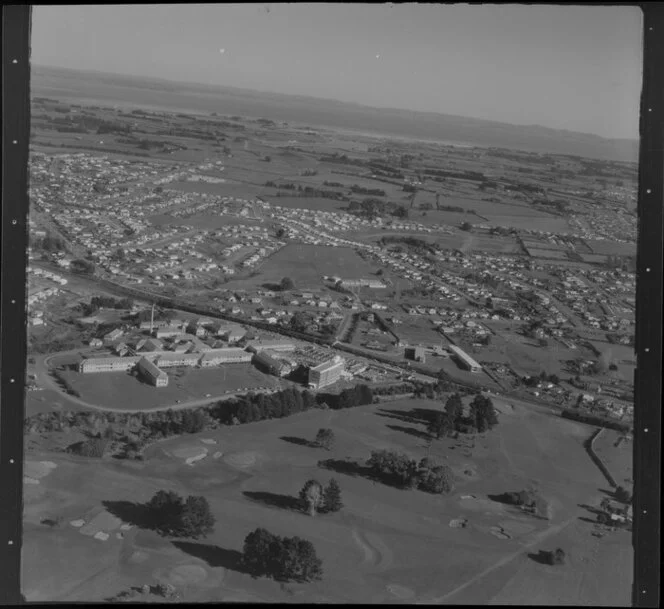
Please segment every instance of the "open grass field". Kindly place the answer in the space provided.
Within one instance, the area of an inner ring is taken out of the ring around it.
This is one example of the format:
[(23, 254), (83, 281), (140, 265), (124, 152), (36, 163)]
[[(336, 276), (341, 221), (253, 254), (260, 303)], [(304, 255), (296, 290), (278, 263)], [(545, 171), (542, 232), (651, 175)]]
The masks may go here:
[[(589, 514), (578, 503), (598, 504), (606, 482), (581, 445), (593, 428), (547, 414), (534, 407), (498, 402), (500, 424), (483, 438), (445, 439), (433, 443), (431, 455), (452, 467), (456, 476), (456, 489), (448, 497), (392, 488), (357, 475), (329, 471), (316, 466), (321, 458), (365, 460), (373, 449), (394, 448), (420, 458), (425, 453), (417, 409), (438, 408), (432, 401), (406, 400), (342, 411), (312, 411), (282, 420), (267, 421), (164, 441), (148, 448), (145, 462), (95, 461), (58, 454), (33, 455), (30, 460), (55, 463), (26, 494), (23, 557), (23, 591), (28, 601), (99, 601), (131, 586), (172, 582), (186, 601), (252, 600), (269, 602), (454, 603), (629, 605), (632, 552), (628, 533), (616, 532), (600, 540), (590, 535), (593, 525), (581, 519)], [(312, 542), (323, 562), (324, 578), (318, 583), (281, 585), (266, 578), (255, 579), (244, 573), (238, 563), (244, 537), (259, 525), (278, 535), (297, 535)], [(217, 520), (215, 532), (205, 539), (176, 541), (118, 523), (132, 520), (136, 502), (145, 502), (159, 489), (206, 496)], [(306, 480), (313, 477), (325, 484), (333, 475), (341, 485), (344, 507), (340, 513), (311, 517), (292, 507), (293, 499)], [(554, 509), (551, 521), (538, 520), (491, 499), (489, 495), (520, 489), (534, 479)], [(567, 565), (551, 567), (537, 563), (528, 554), (563, 546), (568, 556)], [(338, 438), (331, 452), (302, 445), (321, 427), (330, 427)], [(466, 528), (451, 528), (451, 519), (467, 518)], [(42, 517), (57, 522), (53, 527), (40, 523)], [(495, 536), (498, 526), (508, 535)], [(203, 457), (188, 465), (194, 454)]]
[[(249, 280), (252, 285), (259, 285), (267, 282), (272, 283), (280, 281), (284, 277), (290, 277), (298, 290), (312, 288), (317, 288), (321, 286), (323, 276), (330, 276), (334, 275), (346, 278), (372, 277), (378, 268), (366, 262), (361, 258), (350, 248), (296, 244), (289, 244), (268, 258), (257, 270), (258, 274)], [(246, 287), (247, 282), (230, 281), (226, 287)]]
[(80, 392), (82, 400), (96, 405), (120, 409), (137, 409), (154, 408), (171, 404), (175, 405), (177, 400), (182, 402), (201, 399), (208, 394), (215, 396), (245, 388), (278, 387), (280, 383), (276, 377), (264, 374), (250, 364), (230, 364), (206, 369), (169, 368), (165, 370), (169, 377), (168, 387), (157, 388), (125, 372), (96, 373), (82, 374), (72, 370), (63, 373), (74, 388)]

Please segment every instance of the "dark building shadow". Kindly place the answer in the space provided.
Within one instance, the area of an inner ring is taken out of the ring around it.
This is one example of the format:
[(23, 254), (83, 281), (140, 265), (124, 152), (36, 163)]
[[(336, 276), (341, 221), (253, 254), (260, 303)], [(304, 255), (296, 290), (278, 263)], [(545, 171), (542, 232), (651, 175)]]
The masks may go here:
[(211, 567), (220, 567), (242, 573), (248, 573), (242, 564), (242, 553), (236, 550), (225, 549), (215, 545), (178, 541), (172, 541), (173, 545), (184, 552), (192, 556), (203, 560)]
[(418, 438), (419, 439), (430, 439), (431, 437), (428, 433), (411, 427), (406, 427), (395, 425), (387, 425), (388, 428), (395, 431), (399, 431)]
[(262, 503), (268, 506), (283, 509), (298, 511), (302, 510), (301, 504), (297, 498), (287, 495), (283, 495), (274, 493), (259, 491), (243, 491), (243, 495), (249, 499), (256, 502)]
[(280, 439), (287, 442), (297, 445), (311, 448), (315, 448), (316, 444), (312, 441), (297, 437), (289, 436), (281, 436)]
[(103, 505), (108, 512), (120, 519), (127, 524), (131, 524), (140, 528), (149, 529), (155, 529), (154, 520), (151, 516), (151, 510), (142, 504), (126, 501), (102, 501)]

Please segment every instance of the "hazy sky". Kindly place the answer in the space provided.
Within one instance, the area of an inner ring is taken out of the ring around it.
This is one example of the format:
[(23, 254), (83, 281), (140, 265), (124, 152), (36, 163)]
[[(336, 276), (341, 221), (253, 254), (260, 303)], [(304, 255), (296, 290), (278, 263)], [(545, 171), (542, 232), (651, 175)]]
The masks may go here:
[(642, 15), (638, 7), (490, 5), (250, 4), (222, 5), (34, 6), (32, 32), (32, 60), (35, 64), (104, 71), (337, 99), (375, 106), (438, 112), (522, 124), (535, 124), (614, 137), (637, 138), (642, 56)]

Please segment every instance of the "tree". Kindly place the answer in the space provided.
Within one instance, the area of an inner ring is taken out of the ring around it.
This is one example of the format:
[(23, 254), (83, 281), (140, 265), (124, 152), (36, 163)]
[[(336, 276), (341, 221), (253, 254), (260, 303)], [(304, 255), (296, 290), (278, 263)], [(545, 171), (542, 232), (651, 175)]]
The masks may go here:
[(215, 522), (215, 518), (211, 512), (209, 504), (206, 498), (202, 496), (189, 496), (184, 504), (180, 520), (179, 535), (194, 538), (204, 537), (213, 531)]
[(622, 486), (618, 486), (614, 492), (614, 495), (617, 500), (623, 503), (629, 503), (631, 500), (631, 496), (629, 492)]
[(491, 399), (479, 393), (478, 393), (470, 404), (470, 409), (471, 417), (478, 432), (480, 433), (492, 428), (498, 421)]
[(310, 516), (314, 516), (323, 504), (323, 489), (321, 484), (315, 480), (311, 479), (306, 482), (299, 495), (301, 501), (304, 509), (308, 510)]
[(551, 564), (556, 565), (560, 565), (565, 563), (566, 556), (565, 552), (561, 548), (557, 548), (551, 555), (552, 559)]
[(453, 428), (452, 421), (447, 413), (437, 412), (429, 423), (427, 427), (427, 432), (431, 435), (438, 439), (449, 434)]
[(447, 466), (442, 466), (435, 463), (432, 459), (425, 458), (420, 461), (418, 468), (418, 489), (432, 493), (450, 493), (454, 488), (454, 476), (452, 470)]
[(295, 285), (292, 279), (288, 277), (283, 277), (280, 283), (280, 289), (283, 291), (291, 290), (294, 289)]
[(257, 528), (246, 536), (244, 541), (242, 561), (245, 568), (251, 573), (257, 575), (264, 575), (269, 574), (272, 570), (274, 559), (279, 557), (272, 556), (274, 544), (277, 538), (272, 534), (263, 528)]
[(330, 450), (334, 444), (335, 438), (333, 431), (330, 429), (322, 428), (318, 430), (315, 440), (315, 444), (319, 447), (327, 449), (325, 450)]
[(447, 400), (445, 404), (445, 410), (448, 415), (453, 423), (456, 423), (463, 415), (463, 406), (460, 394), (458, 393), (453, 393)]
[(341, 490), (339, 484), (335, 479), (331, 479), (323, 492), (323, 506), (325, 512), (336, 512), (343, 508), (343, 505), (341, 497)]
[(178, 530), (183, 509), (183, 500), (181, 496), (172, 491), (159, 490), (146, 505), (146, 507), (150, 513), (150, 522), (153, 524), (154, 528), (163, 534), (169, 534)]
[(472, 230), (472, 224), (466, 221), (461, 224), (461, 230), (466, 231), (468, 232)]

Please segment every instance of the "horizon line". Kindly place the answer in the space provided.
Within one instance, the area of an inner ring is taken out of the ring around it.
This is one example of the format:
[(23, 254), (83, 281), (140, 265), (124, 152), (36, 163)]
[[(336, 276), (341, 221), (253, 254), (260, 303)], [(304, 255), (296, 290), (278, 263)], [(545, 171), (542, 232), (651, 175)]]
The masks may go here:
[(304, 94), (288, 93), (234, 86), (232, 85), (204, 83), (190, 80), (174, 80), (142, 74), (119, 73), (100, 70), (75, 68), (31, 62), (31, 68), (42, 68), (85, 73), (92, 73), (110, 76), (136, 78), (143, 78), (154, 81), (173, 84), (187, 84), (213, 88), (228, 89), (259, 94), (275, 95), (294, 98), (303, 98), (323, 102), (331, 102), (375, 110), (406, 112), (443, 117), (449, 117), (459, 119), (467, 119), (517, 128), (534, 128), (562, 133), (566, 133), (596, 138), (610, 142), (634, 143), (639, 144), (641, 137), (637, 134), (634, 138), (616, 137), (609, 137), (595, 133), (558, 128), (537, 124), (521, 124), (476, 117), (432, 111), (426, 111), (403, 108), (373, 106), (356, 102)]

